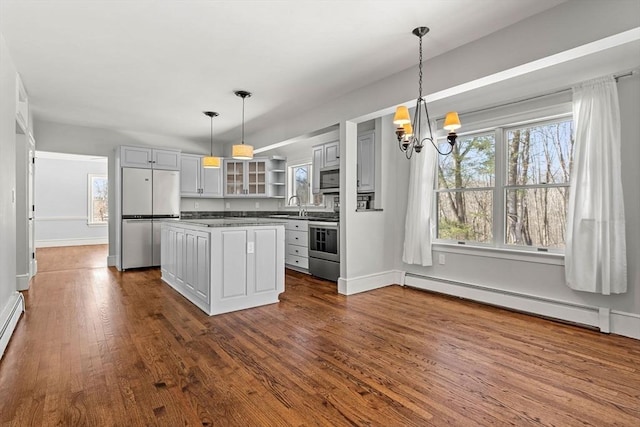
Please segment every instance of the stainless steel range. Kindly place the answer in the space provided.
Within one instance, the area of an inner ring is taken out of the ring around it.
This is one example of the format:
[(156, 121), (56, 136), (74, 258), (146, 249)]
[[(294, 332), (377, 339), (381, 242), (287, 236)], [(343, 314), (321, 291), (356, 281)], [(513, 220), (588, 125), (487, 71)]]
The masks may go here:
[(309, 245), (309, 271), (312, 275), (336, 282), (340, 274), (340, 255), (339, 232), (339, 226), (338, 222), (317, 221), (309, 221), (308, 227)]

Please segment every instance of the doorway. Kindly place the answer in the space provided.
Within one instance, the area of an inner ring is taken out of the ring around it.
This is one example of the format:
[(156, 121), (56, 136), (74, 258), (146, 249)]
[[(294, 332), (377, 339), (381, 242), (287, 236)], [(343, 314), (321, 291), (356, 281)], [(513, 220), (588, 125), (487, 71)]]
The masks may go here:
[[(36, 151), (34, 180), (35, 184), (35, 219), (34, 242), (37, 258), (43, 257), (38, 261), (41, 272), (44, 267), (49, 271), (58, 269), (103, 267), (107, 264), (109, 230), (108, 223), (108, 157)], [(60, 266), (51, 265), (51, 258), (46, 254), (61, 253), (47, 248), (70, 248), (63, 253), (70, 255), (59, 260)], [(48, 264), (43, 267), (42, 262)]]

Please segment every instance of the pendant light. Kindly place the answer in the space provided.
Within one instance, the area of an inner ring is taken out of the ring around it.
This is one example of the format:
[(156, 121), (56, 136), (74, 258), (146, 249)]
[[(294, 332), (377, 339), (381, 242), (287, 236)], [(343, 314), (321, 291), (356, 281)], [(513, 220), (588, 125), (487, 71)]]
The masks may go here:
[(205, 111), (204, 114), (209, 117), (211, 122), (210, 143), (210, 156), (202, 157), (202, 166), (205, 168), (220, 168), (220, 157), (213, 156), (212, 151), (213, 153), (213, 117), (219, 116), (219, 113), (210, 111)]
[[(429, 27), (417, 27), (411, 32), (419, 38), (419, 91), (414, 114), (413, 124), (411, 124), (411, 120), (407, 106), (402, 105), (397, 107), (394, 117), (394, 124), (398, 126), (396, 132), (397, 137), (400, 150), (404, 152), (407, 158), (410, 159), (414, 151), (420, 153), (426, 140), (430, 141), (439, 154), (443, 155), (447, 155), (451, 153), (455, 144), (457, 136), (455, 130), (461, 127), (460, 121), (457, 112), (447, 112), (444, 122), (443, 128), (449, 131), (447, 138), (450, 147), (448, 151), (440, 151), (433, 137), (429, 115), (426, 102), (422, 95), (422, 79), (423, 75), (422, 68), (423, 57), (422, 46), (422, 37), (429, 32)], [(425, 116), (428, 128), (428, 136), (422, 137), (421, 124), (423, 121), (423, 112)]]
[(244, 139), (245, 106), (245, 98), (250, 97), (251, 93), (243, 90), (235, 91), (235, 95), (240, 97), (243, 99), (242, 116), (242, 135), (241, 144), (233, 145), (232, 150), (232, 158), (240, 160), (248, 160), (253, 159), (253, 146), (245, 144)]

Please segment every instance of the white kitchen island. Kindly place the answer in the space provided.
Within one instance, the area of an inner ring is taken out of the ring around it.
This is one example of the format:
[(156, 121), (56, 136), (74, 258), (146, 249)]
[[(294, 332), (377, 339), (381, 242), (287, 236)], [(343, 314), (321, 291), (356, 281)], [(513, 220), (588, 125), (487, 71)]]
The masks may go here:
[(168, 221), (162, 224), (161, 247), (161, 264), (162, 280), (168, 284), (186, 298), (210, 316), (278, 302), (278, 295), (284, 291), (285, 230), (284, 221), (265, 218), (226, 218), (224, 219), (209, 219)]

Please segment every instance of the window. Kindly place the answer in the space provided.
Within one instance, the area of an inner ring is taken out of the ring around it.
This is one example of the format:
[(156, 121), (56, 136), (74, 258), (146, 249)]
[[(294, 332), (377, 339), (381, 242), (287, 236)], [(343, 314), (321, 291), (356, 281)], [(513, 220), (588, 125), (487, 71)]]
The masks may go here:
[(108, 181), (106, 176), (89, 174), (88, 179), (88, 225), (102, 225), (107, 223), (108, 219)]
[(507, 176), (505, 190), (506, 219), (505, 224), (505, 243), (509, 245), (532, 246), (546, 248), (564, 248), (565, 238), (566, 214), (568, 205), (570, 172), (572, 164), (573, 145), (571, 120), (566, 120), (539, 124), (505, 130), (505, 137), (507, 148)]
[(492, 216), (495, 168), (494, 164), (495, 152), (495, 139), (493, 134), (482, 134), (459, 138), (452, 153), (448, 156), (439, 156), (437, 197), (438, 215), (437, 238), (446, 240), (469, 241), (481, 243), (490, 243), (493, 238), (492, 226), (493, 220)]
[(566, 212), (568, 204), (569, 184), (573, 156), (572, 119), (565, 116), (559, 119), (532, 121), (522, 125), (499, 128), (459, 137), (452, 153), (447, 156), (439, 156), (436, 195), (436, 238), (441, 241), (495, 246), (505, 248), (548, 250), (563, 250), (565, 241)]
[(293, 165), (288, 167), (288, 198), (295, 196), (298, 198), (300, 205), (307, 206), (324, 206), (324, 198), (322, 194), (313, 194), (312, 189), (312, 167), (311, 163), (305, 163), (303, 164)]

